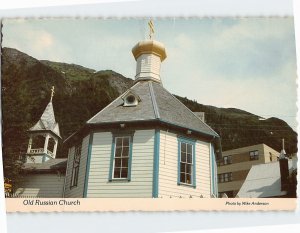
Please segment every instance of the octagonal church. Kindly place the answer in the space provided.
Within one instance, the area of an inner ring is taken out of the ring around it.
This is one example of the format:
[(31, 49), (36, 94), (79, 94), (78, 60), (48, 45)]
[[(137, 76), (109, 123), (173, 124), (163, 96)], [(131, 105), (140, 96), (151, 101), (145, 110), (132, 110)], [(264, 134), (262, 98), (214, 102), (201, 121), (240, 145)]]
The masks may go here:
[(136, 71), (135, 82), (133, 86), (86, 122), (84, 126), (65, 141), (65, 145), (69, 148), (65, 182), (64, 187), (64, 197), (121, 198), (133, 197), (138, 198), (183, 197), (217, 197), (216, 155), (215, 151), (219, 150), (220, 142), (218, 134), (203, 121), (199, 115), (190, 110), (164, 88), (160, 74), (161, 63), (167, 58), (166, 50), (163, 44), (150, 37), (149, 40), (141, 41), (133, 47), (132, 52), (136, 62)]

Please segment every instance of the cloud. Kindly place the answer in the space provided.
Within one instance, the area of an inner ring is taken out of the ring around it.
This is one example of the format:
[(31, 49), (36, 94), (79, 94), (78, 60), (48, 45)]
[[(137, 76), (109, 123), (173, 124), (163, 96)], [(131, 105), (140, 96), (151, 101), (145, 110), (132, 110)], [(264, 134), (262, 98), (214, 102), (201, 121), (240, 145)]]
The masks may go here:
[(70, 57), (68, 53), (68, 47), (64, 45), (65, 44), (57, 40), (56, 36), (52, 33), (43, 28), (36, 27), (34, 20), (22, 20), (18, 19), (16, 20), (5, 20), (3, 23), (3, 45), (8, 47), (12, 47), (17, 49), (30, 55), (38, 59), (45, 59), (57, 61), (63, 61), (67, 62)]
[[(265, 117), (276, 116), (285, 120), (295, 129), (296, 103), (297, 98), (296, 91), (296, 65), (294, 32), (292, 19), (277, 18), (273, 19), (254, 19), (242, 19), (230, 20), (230, 23), (223, 23), (227, 21), (217, 20), (207, 34), (202, 32), (195, 36), (195, 32), (189, 32), (174, 38), (174, 45), (167, 48), (170, 56), (163, 66), (163, 79), (167, 87), (174, 93), (194, 99), (201, 103), (223, 107), (236, 107)], [(169, 80), (164, 78), (169, 76)]]
[(48, 48), (52, 46), (53, 46), (53, 40), (54, 40), (52, 35), (47, 32), (43, 31), (42, 32), (38, 32), (39, 36), (37, 37), (36, 38), (36, 45), (39, 49), (43, 49)]

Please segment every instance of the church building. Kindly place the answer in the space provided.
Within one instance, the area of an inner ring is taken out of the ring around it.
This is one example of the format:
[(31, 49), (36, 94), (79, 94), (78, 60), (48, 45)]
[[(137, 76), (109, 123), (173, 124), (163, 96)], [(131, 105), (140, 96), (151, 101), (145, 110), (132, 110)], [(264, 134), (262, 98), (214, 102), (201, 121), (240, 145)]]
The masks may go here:
[(64, 142), (68, 149), (68, 157), (64, 193), (64, 197), (118, 198), (159, 198), (164, 197), (203, 198), (217, 197), (218, 193), (217, 187), (216, 154), (221, 153), (219, 135), (211, 128), (195, 113), (190, 110), (175, 97), (164, 88), (160, 74), (161, 63), (167, 58), (166, 50), (163, 44), (153, 39), (151, 34), (150, 39), (138, 42), (131, 50), (136, 61), (136, 71), (135, 82), (133, 86), (90, 119), (86, 123), (81, 129), (72, 135)]
[(52, 88), (51, 98), (42, 115), (35, 125), (28, 130), (29, 138), (28, 148), (25, 157), (25, 162), (22, 169), (22, 178), (14, 191), (14, 195), (17, 197), (43, 197), (52, 198), (56, 197), (59, 198), (63, 196), (67, 158), (56, 158), (58, 144), (61, 139), (59, 125), (56, 121), (55, 118), (52, 100), (54, 93), (54, 86)]

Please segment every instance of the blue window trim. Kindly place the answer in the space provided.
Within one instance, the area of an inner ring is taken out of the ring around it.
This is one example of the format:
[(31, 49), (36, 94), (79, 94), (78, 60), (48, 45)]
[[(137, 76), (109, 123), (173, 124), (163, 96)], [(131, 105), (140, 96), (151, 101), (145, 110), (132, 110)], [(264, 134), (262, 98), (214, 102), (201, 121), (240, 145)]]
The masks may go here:
[(160, 139), (160, 130), (156, 129), (155, 131), (154, 140), (154, 153), (153, 176), (153, 191), (152, 196), (153, 198), (157, 198), (158, 197), (159, 183), (159, 157)]
[[(123, 132), (125, 133), (112, 133), (112, 140), (111, 153), (110, 162), (109, 175), (109, 179), (108, 177), (109, 182), (122, 181), (131, 181), (131, 177), (132, 161), (132, 156), (133, 138), (133, 133), (135, 132), (127, 132), (129, 133)], [(122, 178), (114, 179), (113, 176), (114, 159), (115, 151), (115, 139), (118, 137), (129, 137), (129, 151), (128, 170), (128, 174), (127, 178)]]
[[(195, 150), (196, 141), (195, 139), (191, 139), (186, 137), (180, 136), (178, 136), (178, 163), (177, 180), (177, 184), (180, 185), (189, 186), (195, 188), (196, 188), (196, 148)], [(184, 143), (191, 144), (193, 148), (193, 172), (192, 183), (191, 185), (183, 183), (180, 182), (180, 170), (181, 152), (181, 143)]]
[(112, 181), (113, 164), (114, 160), (113, 162), (114, 158), (114, 154), (115, 142), (115, 138), (116, 137), (112, 136), (112, 140), (111, 151), (110, 161), (109, 176), (109, 181)]
[[(77, 187), (78, 187), (78, 183), (79, 177), (80, 168), (82, 153), (82, 145), (79, 143), (78, 145), (74, 146), (74, 152), (73, 157), (72, 170), (70, 184), (70, 189)], [(73, 177), (75, 165), (75, 159), (77, 154), (77, 150), (79, 149), (80, 153), (79, 161), (78, 162), (78, 166), (75, 167), (79, 170), (78, 171), (74, 180), (73, 182)], [(74, 182), (75, 184), (72, 183)]]
[(214, 168), (213, 172), (214, 176), (214, 193), (217, 198), (218, 196), (218, 192), (217, 177), (217, 170), (216, 155), (214, 149), (215, 149), (213, 145), (212, 144), (212, 148), (213, 164)]
[(42, 159), (42, 163), (46, 161), (46, 156), (48, 155), (44, 153)]

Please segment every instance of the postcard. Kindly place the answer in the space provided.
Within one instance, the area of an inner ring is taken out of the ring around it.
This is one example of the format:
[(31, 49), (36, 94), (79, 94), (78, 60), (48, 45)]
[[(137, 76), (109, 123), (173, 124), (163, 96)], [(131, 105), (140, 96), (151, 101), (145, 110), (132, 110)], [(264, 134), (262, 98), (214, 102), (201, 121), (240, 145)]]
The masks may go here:
[(8, 212), (95, 211), (122, 211), (139, 210), (144, 211), (231, 210), (292, 210), (296, 209), (297, 169), (297, 128), (296, 57), (294, 22), (293, 17), (269, 17), (179, 18), (46, 18), (2, 19), (1, 90), (4, 185)]

